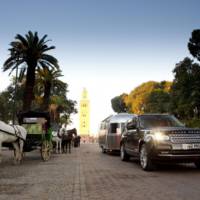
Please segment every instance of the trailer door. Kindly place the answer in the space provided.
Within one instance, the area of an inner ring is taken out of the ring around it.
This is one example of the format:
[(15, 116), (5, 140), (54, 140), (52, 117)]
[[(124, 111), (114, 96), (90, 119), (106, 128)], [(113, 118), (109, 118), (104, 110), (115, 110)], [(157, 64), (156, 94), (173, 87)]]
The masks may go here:
[(110, 123), (109, 129), (107, 137), (107, 141), (108, 149), (111, 150), (119, 150), (119, 144), (120, 138), (119, 140), (120, 134), (117, 133), (120, 131), (118, 131), (120, 127), (120, 124), (118, 123)]

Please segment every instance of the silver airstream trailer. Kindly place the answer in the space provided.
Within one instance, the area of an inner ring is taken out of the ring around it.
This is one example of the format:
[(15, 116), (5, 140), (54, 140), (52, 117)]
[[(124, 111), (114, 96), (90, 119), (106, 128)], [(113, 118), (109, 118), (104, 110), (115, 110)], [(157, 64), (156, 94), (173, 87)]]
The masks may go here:
[(99, 145), (102, 150), (103, 154), (104, 153), (108, 151), (119, 151), (120, 149), (120, 147), (121, 135), (127, 121), (128, 120), (133, 119), (131, 118), (135, 115), (131, 114), (125, 113), (119, 113), (121, 114), (113, 115), (112, 115), (103, 120), (100, 125), (99, 132)]

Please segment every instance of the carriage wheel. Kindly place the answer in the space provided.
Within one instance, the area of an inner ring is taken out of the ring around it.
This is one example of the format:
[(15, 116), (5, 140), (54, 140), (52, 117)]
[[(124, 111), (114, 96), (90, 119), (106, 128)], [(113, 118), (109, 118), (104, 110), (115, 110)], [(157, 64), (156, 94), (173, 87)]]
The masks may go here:
[(51, 153), (51, 149), (52, 147), (51, 142), (50, 142), (46, 140), (44, 140), (42, 144), (41, 151), (41, 156), (44, 161), (48, 161), (50, 159)]

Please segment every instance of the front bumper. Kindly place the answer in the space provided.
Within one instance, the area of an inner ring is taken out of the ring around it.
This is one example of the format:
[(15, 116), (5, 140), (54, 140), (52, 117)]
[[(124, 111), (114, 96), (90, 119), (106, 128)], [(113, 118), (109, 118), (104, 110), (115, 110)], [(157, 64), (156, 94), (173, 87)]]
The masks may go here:
[(199, 160), (200, 160), (200, 149), (183, 149), (183, 148), (185, 144), (179, 146), (181, 147), (177, 148), (176, 144), (168, 143), (164, 143), (160, 144), (160, 143), (154, 145), (152, 151), (152, 159), (154, 160), (165, 161), (170, 160), (168, 161), (181, 162), (193, 162)]

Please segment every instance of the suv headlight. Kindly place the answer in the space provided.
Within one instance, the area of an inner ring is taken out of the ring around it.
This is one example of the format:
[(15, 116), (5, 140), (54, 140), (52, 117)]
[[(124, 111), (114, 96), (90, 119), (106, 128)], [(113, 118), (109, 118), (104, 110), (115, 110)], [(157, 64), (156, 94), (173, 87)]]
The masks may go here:
[(161, 132), (155, 132), (154, 135), (155, 140), (160, 141), (164, 141), (169, 140), (169, 136), (164, 134)]

